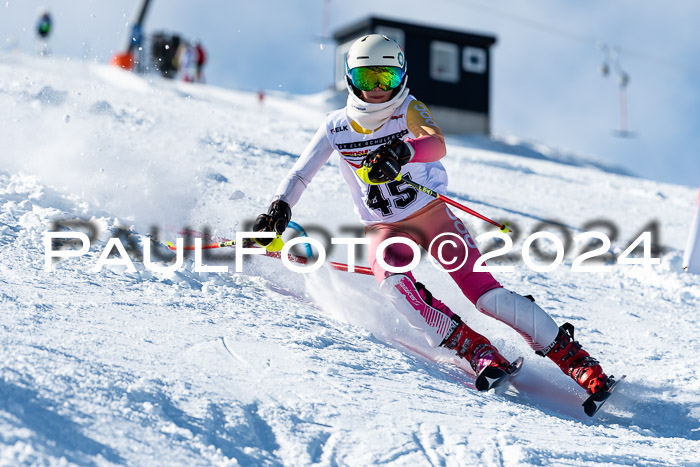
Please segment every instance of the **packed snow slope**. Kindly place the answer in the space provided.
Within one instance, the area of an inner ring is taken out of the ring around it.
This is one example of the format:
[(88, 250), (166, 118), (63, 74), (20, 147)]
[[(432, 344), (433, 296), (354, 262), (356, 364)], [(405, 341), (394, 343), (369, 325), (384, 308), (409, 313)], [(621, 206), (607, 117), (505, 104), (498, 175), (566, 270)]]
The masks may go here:
[[(606, 259), (607, 272), (571, 272), (571, 266), (583, 245), (572, 244), (562, 265), (550, 272), (536, 272), (519, 260), (494, 264), (515, 265), (514, 271), (495, 274), (506, 287), (532, 296), (560, 323), (573, 322), (579, 339), (610, 373), (628, 378), (607, 406), (592, 420), (582, 413), (583, 393), (547, 359), (536, 356), (513, 330), (478, 313), (445, 276), (423, 260), (415, 272), (428, 288), (511, 358), (525, 355), (525, 365), (513, 385), (500, 395), (475, 392), (471, 375), (456, 365), (449, 351), (430, 349), (378, 293), (374, 278), (323, 269), (308, 275), (291, 272), (278, 260), (259, 256), (245, 261), (243, 273), (235, 273), (234, 249), (213, 251), (204, 264), (229, 267), (230, 272), (195, 272), (192, 255), (174, 272), (147, 271), (138, 251), (153, 232), (162, 241), (175, 239), (180, 228), (209, 229), (216, 238), (231, 238), (267, 206), (278, 183), (297, 158), (323, 118), (324, 96), (268, 95), (261, 105), (253, 94), (137, 76), (108, 66), (12, 55), (0, 60), (0, 465), (170, 465), (700, 465), (699, 277), (680, 272), (681, 255), (696, 196), (694, 189), (633, 178), (572, 162), (558, 163), (552, 150), (541, 158), (525, 158), (494, 150), (510, 143), (448, 137), (449, 195), (492, 218), (512, 223), (516, 260), (527, 235), (546, 229), (564, 239), (587, 230), (600, 230), (615, 238)], [(294, 219), (316, 238), (353, 236), (359, 226), (334, 155), (318, 174), (294, 209)], [(57, 261), (52, 272), (45, 272), (44, 234), (57, 228), (92, 233), (95, 239), (85, 256)], [(614, 258), (655, 221), (662, 264), (649, 268), (615, 264)], [(123, 235), (136, 271), (117, 265), (92, 272), (110, 236)], [(475, 236), (490, 226), (460, 214)], [(345, 263), (347, 253), (337, 248), (329, 256)]]

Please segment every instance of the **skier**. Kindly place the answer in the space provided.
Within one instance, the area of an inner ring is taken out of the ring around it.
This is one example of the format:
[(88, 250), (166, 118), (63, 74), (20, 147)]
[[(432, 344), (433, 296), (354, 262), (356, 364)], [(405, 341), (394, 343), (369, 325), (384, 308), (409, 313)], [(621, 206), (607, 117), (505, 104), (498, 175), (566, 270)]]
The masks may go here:
[[(446, 152), (443, 134), (425, 105), (408, 93), (405, 56), (399, 44), (385, 35), (371, 34), (355, 40), (348, 53), (346, 63), (347, 104), (345, 108), (327, 113), (325, 120), (279, 187), (267, 212), (258, 216), (253, 227), (254, 231), (283, 233), (291, 218), (291, 210), (310, 181), (335, 150), (341, 157), (341, 170), (369, 239), (369, 262), (382, 294), (388, 297), (412, 326), (424, 332), (429, 344), (455, 350), (457, 355), (466, 360), (477, 375), (477, 390), (487, 390), (500, 384), (518, 368), (505, 359), (488, 339), (471, 328), (445, 304), (432, 295), (411, 273), (396, 274), (386, 271), (377, 260), (377, 246), (389, 237), (402, 237), (413, 241), (427, 250), (435, 236), (448, 232), (465, 239), (467, 245), (444, 246), (441, 257), (457, 259), (451, 263), (443, 262), (435, 248), (428, 252), (449, 271), (451, 264), (460, 264), (466, 255), (466, 264), (449, 273), (467, 298), (482, 312), (505, 323), (521, 334), (536, 353), (551, 359), (591, 395), (610, 389), (614, 382), (613, 376), (607, 377), (598, 362), (573, 339), (573, 327), (569, 324), (559, 327), (549, 315), (532, 300), (505, 289), (489, 273), (472, 271), (479, 251), (464, 225), (443, 202), (422, 194), (409, 185), (395, 180), (398, 174), (441, 193), (447, 190), (447, 174), (440, 160)], [(390, 266), (401, 267), (410, 263), (414, 254), (406, 244), (394, 243), (384, 250), (382, 258)], [(256, 239), (262, 246), (270, 245), (271, 239)]]

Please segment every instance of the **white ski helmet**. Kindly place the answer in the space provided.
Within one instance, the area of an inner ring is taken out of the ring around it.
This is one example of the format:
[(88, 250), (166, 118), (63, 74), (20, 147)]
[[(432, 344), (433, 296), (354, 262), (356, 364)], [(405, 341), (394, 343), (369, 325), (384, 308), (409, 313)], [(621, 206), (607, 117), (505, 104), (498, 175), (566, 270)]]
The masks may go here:
[(406, 61), (404, 53), (397, 41), (383, 34), (370, 34), (359, 38), (352, 44), (348, 52), (346, 62), (346, 83), (350, 92), (359, 95), (359, 89), (352, 84), (351, 71), (356, 68), (367, 67), (392, 67), (400, 69), (401, 81), (399, 85), (393, 90), (396, 95), (405, 87), (407, 79), (406, 68)]

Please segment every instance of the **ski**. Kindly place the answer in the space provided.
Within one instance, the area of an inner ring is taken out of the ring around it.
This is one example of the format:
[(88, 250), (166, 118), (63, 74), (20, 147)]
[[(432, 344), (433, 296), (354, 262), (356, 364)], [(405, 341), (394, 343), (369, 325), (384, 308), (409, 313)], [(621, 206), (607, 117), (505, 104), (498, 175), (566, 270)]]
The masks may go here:
[[(618, 380), (613, 380), (612, 384), (606, 389), (600, 391), (588, 397), (582, 405), (586, 414), (590, 417), (593, 417), (609, 398), (619, 383), (625, 379), (626, 375), (624, 375)], [(610, 378), (613, 379), (612, 375)]]
[(519, 357), (511, 363), (507, 369), (503, 369), (490, 366), (481, 371), (475, 382), (475, 386), (478, 391), (486, 391), (500, 386), (507, 382), (519, 372), (522, 366), (524, 360), (523, 357)]

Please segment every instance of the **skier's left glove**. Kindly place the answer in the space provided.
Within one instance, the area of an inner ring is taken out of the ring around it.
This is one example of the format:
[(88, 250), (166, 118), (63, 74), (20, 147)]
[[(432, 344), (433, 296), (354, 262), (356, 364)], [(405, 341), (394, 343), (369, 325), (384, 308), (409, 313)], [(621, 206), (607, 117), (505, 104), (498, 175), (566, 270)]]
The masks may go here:
[(382, 183), (396, 179), (400, 172), (402, 166), (408, 163), (412, 159), (415, 154), (415, 150), (411, 144), (395, 137), (392, 141), (381, 146), (367, 155), (364, 159), (362, 165), (368, 169), (368, 175), (371, 182), (376, 183)]
[[(278, 199), (271, 204), (268, 210), (267, 214), (260, 214), (253, 225), (253, 232), (276, 232), (279, 236), (284, 232), (291, 219), (291, 209), (288, 203), (282, 200)], [(263, 246), (267, 246), (274, 240), (270, 238), (259, 238), (254, 241)]]

